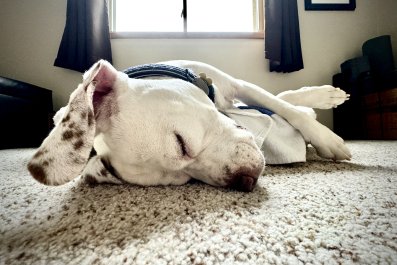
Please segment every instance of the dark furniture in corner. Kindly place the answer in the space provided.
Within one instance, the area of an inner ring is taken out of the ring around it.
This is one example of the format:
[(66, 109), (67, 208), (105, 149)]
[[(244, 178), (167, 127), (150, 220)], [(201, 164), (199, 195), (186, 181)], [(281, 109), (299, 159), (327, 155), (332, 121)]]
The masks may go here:
[(397, 70), (394, 65), (393, 55), (390, 36), (384, 35), (369, 40), (364, 43), (362, 47), (363, 56), (348, 60), (341, 64), (342, 73), (334, 75), (333, 80), (333, 85), (342, 89), (351, 95), (350, 100), (334, 109), (334, 130), (337, 134), (346, 139), (387, 139), (385, 140), (397, 139)]
[(23, 82), (4, 77), (0, 77), (0, 123), (1, 127), (0, 132), (0, 149), (28, 147), (38, 147), (49, 132), (51, 127), (50, 119), (53, 112), (52, 97), (52, 91)]

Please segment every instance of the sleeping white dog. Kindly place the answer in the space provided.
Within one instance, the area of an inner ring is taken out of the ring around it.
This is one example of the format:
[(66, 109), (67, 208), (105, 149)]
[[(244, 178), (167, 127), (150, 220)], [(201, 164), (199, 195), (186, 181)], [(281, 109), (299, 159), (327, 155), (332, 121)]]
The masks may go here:
[[(54, 118), (55, 126), (28, 164), (29, 171), (36, 180), (47, 185), (61, 185), (81, 175), (92, 183), (129, 183), (141, 185), (181, 185), (193, 178), (215, 186), (228, 187), (244, 191), (252, 191), (265, 166), (265, 160), (275, 163), (288, 163), (305, 161), (306, 144), (310, 143), (321, 157), (336, 160), (350, 159), (351, 155), (341, 138), (317, 121), (311, 108), (332, 108), (344, 102), (349, 96), (343, 91), (332, 86), (308, 87), (293, 91), (288, 91), (275, 96), (252, 84), (235, 78), (207, 64), (189, 61), (171, 61), (160, 64), (183, 69), (190, 75), (206, 74), (190, 82), (176, 78), (164, 77), (131, 78), (125, 73), (117, 71), (109, 62), (101, 60), (91, 67), (83, 76), (83, 81), (71, 95), (68, 105), (61, 109)], [(254, 109), (236, 107), (236, 100), (249, 106), (264, 107), (272, 111), (269, 116)], [(211, 88), (215, 92), (211, 99), (207, 94)]]

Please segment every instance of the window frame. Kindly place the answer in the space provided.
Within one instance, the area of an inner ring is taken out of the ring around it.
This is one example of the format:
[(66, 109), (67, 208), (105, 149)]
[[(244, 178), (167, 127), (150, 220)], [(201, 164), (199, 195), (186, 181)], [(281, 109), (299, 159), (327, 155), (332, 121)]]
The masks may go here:
[[(188, 32), (187, 29), (186, 18), (184, 18), (184, 32), (118, 32), (114, 31), (115, 27), (115, 5), (117, 0), (108, 0), (109, 27), (110, 31), (110, 35), (111, 39), (264, 39), (264, 0), (253, 0), (253, 7), (254, 19), (253, 24), (259, 31), (247, 32)], [(187, 0), (182, 0), (185, 2)]]

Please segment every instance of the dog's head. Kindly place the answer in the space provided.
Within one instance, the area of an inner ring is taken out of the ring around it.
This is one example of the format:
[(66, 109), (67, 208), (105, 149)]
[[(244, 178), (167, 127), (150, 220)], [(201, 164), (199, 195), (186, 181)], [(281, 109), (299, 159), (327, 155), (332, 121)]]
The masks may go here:
[(185, 81), (172, 79), (164, 80), (131, 79), (123, 73), (116, 71), (107, 61), (98, 61), (84, 76), (83, 81), (72, 94), (64, 112), (53, 130), (40, 147), (28, 165), (29, 171), (40, 182), (51, 185), (63, 184), (78, 176), (84, 169), (93, 146), (99, 155), (107, 159), (122, 178), (128, 182), (134, 182), (134, 176), (149, 178), (153, 172), (163, 172), (169, 174), (183, 174), (216, 186), (225, 186), (248, 191), (252, 190), (264, 167), (264, 157), (255, 142), (251, 133), (236, 125), (234, 121), (219, 112), (209, 98), (200, 89)]

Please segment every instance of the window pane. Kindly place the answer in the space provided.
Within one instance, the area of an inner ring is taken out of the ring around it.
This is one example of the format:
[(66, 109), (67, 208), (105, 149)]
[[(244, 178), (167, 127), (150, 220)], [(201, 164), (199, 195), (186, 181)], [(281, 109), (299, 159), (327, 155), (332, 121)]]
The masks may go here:
[(181, 0), (116, 0), (115, 31), (121, 32), (125, 31), (148, 32), (179, 32), (183, 31), (183, 20), (181, 17), (181, 13), (183, 8), (183, 4)]
[(188, 0), (188, 32), (252, 32), (254, 31), (253, 0)]

